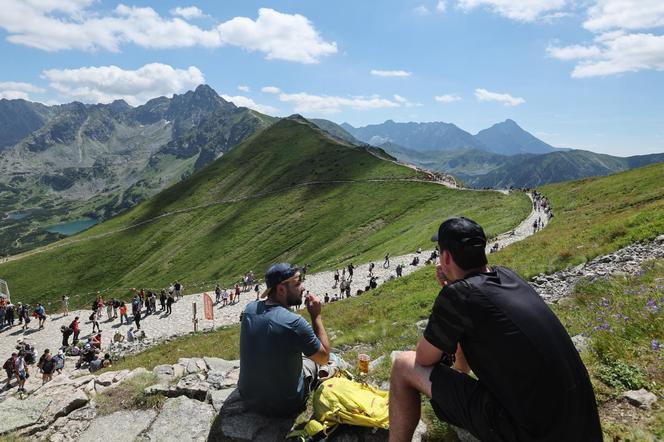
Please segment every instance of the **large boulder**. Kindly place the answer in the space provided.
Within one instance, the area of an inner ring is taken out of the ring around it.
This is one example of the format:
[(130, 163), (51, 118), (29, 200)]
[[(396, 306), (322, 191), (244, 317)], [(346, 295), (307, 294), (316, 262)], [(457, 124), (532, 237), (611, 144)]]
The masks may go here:
[(623, 397), (631, 404), (637, 407), (644, 409), (650, 409), (653, 404), (657, 401), (657, 396), (654, 394), (644, 389), (640, 389), (638, 390), (631, 390), (623, 393)]
[(157, 414), (155, 410), (122, 410), (106, 416), (98, 417), (92, 421), (88, 427), (83, 433), (78, 440), (80, 442), (96, 442), (100, 440), (104, 440), (104, 442), (115, 442), (134, 441), (142, 432), (146, 431)]
[(210, 430), (208, 440), (215, 441), (233, 440), (238, 441), (260, 441), (264, 442), (273, 441), (282, 441), (291, 429), (294, 418), (271, 418), (250, 411), (239, 394), (239, 390), (235, 389), (226, 399)]
[(138, 440), (166, 442), (171, 441), (175, 442), (188, 441), (206, 441), (214, 415), (214, 408), (209, 404), (205, 403), (182, 396), (166, 400), (158, 416), (154, 420), (147, 431), (143, 433)]
[(46, 397), (34, 397), (27, 400), (21, 400), (14, 397), (9, 397), (0, 403), (0, 435), (16, 431), (23, 428), (36, 424), (40, 419), (51, 403), (52, 398)]
[(77, 442), (80, 436), (87, 428), (96, 416), (96, 412), (95, 407), (91, 405), (87, 405), (72, 412), (69, 415), (58, 418), (42, 432), (35, 434), (34, 438), (38, 440), (45, 440), (51, 442)]
[(209, 371), (228, 372), (232, 370), (239, 369), (239, 360), (234, 360), (228, 361), (220, 358), (208, 357), (204, 357), (203, 359), (207, 367), (208, 372)]
[(206, 398), (206, 402), (211, 403), (214, 408), (216, 412), (219, 412), (225, 402), (235, 389), (236, 388), (226, 388), (228, 389), (216, 390), (209, 390)]
[(168, 364), (159, 365), (154, 367), (153, 371), (155, 375), (156, 375), (160, 382), (164, 382), (165, 383), (169, 382), (175, 378), (175, 374), (174, 370), (173, 365)]
[(208, 390), (210, 390), (210, 384), (199, 376), (198, 374), (191, 374), (185, 376), (179, 380), (175, 387), (175, 395), (184, 395), (195, 400), (204, 401), (207, 395)]

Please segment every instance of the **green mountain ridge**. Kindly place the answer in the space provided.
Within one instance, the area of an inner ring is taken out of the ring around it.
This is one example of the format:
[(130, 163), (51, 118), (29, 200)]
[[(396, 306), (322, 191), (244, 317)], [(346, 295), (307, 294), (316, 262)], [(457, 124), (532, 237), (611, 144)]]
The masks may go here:
[(303, 118), (297, 116), (281, 120), (262, 132), (255, 133), (242, 143), (199, 171), (125, 212), (75, 236), (0, 265), (0, 272), (18, 296), (31, 302), (43, 298), (56, 299), (62, 292), (85, 293), (101, 289), (124, 296), (126, 287), (143, 286), (157, 288), (171, 280), (198, 281), (216, 279), (226, 284), (234, 282), (248, 270), (260, 271), (273, 261), (312, 263), (317, 271), (348, 262), (363, 262), (383, 256), (386, 250), (396, 253), (405, 253), (427, 244), (440, 219), (456, 214), (465, 214), (483, 222), (490, 236), (514, 228), (529, 211), (529, 201), (521, 194), (505, 195), (494, 192), (473, 192), (449, 189), (437, 183), (411, 181), (428, 179), (428, 174), (380, 158), (380, 150), (339, 141)]

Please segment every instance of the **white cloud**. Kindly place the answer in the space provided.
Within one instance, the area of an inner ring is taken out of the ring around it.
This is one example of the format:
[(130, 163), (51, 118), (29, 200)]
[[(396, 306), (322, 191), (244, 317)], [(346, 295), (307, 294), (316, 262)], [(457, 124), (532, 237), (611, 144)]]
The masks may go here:
[(475, 97), (480, 101), (494, 101), (503, 103), (506, 106), (516, 106), (525, 103), (525, 99), (518, 97), (514, 97), (508, 94), (504, 93), (498, 93), (489, 91), (485, 89), (477, 88), (479, 89), (475, 89)]
[(394, 93), (393, 97), (394, 101), (400, 105), (405, 107), (409, 107), (422, 106), (422, 104), (420, 103), (415, 103), (400, 95)]
[(440, 13), (444, 13), (446, 11), (447, 5), (446, 1), (444, 0), (439, 0), (436, 5), (436, 12)]
[(562, 60), (569, 60), (593, 58), (600, 56), (601, 52), (600, 48), (596, 46), (571, 45), (571, 46), (562, 47), (550, 46), (546, 49), (549, 56)]
[(7, 41), (47, 51), (55, 51), (73, 49), (89, 51), (104, 50), (119, 52), (122, 45), (133, 44), (147, 48), (174, 48), (200, 46), (214, 48), (226, 45), (237, 46), (249, 51), (258, 51), (266, 54), (266, 59), (276, 59), (306, 63), (317, 63), (323, 57), (337, 52), (336, 43), (325, 42), (308, 19), (300, 14), (286, 14), (267, 8), (261, 8), (255, 21), (245, 17), (237, 17), (209, 29), (204, 29), (188, 22), (180, 16), (196, 14), (193, 8), (176, 8), (172, 12), (179, 12), (180, 17), (164, 18), (151, 7), (136, 7), (120, 4), (110, 13), (98, 13), (87, 9), (93, 0), (0, 0), (0, 27), (8, 33)]
[(250, 51), (259, 51), (267, 54), (266, 59), (276, 59), (306, 63), (318, 63), (320, 58), (337, 52), (337, 46), (335, 42), (330, 43), (323, 40), (317, 31), (306, 17), (298, 14), (284, 14), (268, 8), (261, 8), (256, 22), (247, 17), (236, 17), (218, 26), (217, 28), (223, 44), (238, 46)]
[(428, 8), (424, 5), (420, 5), (414, 8), (413, 9), (413, 13), (415, 13), (417, 15), (424, 16), (429, 14), (430, 12)]
[(457, 4), (460, 9), (467, 11), (482, 7), (487, 7), (497, 14), (513, 20), (525, 22), (531, 22), (557, 11), (566, 6), (567, 0), (457, 0)]
[(267, 86), (265, 87), (264, 87), (260, 90), (264, 93), (274, 94), (278, 94), (282, 91), (277, 87), (271, 86)]
[(660, 27), (664, 26), (664, 1), (660, 0), (596, 0), (596, 3), (588, 9), (588, 19), (584, 22), (583, 26), (587, 29), (594, 32), (599, 32), (611, 29), (639, 30)]
[(235, 104), (236, 106), (249, 108), (265, 114), (274, 114), (278, 112), (278, 109), (268, 105), (262, 105), (257, 103), (252, 99), (248, 97), (242, 96), (237, 96), (221, 95), (222, 98)]
[(601, 42), (602, 46), (600, 53), (594, 57), (581, 59), (572, 72), (572, 77), (577, 78), (612, 75), (627, 72), (635, 72), (648, 69), (660, 71), (664, 71), (664, 35), (642, 34), (619, 34), (611, 39), (605, 39)]
[(461, 97), (458, 96), (453, 94), (444, 94), (446, 95), (435, 96), (434, 98), (437, 102), (448, 103), (449, 103), (461, 100)]
[(196, 18), (200, 18), (205, 16), (202, 10), (194, 6), (188, 7), (177, 7), (169, 11), (171, 15), (178, 16), (188, 20)]
[(409, 77), (413, 74), (410, 72), (402, 70), (380, 70), (372, 69), (370, 72), (371, 75), (383, 77)]
[(315, 113), (330, 114), (340, 112), (342, 108), (346, 107), (361, 111), (374, 109), (400, 107), (399, 103), (377, 96), (365, 97), (361, 96), (351, 97), (328, 96), (324, 95), (315, 95), (302, 92), (293, 94), (281, 93), (279, 96), (280, 101), (294, 104), (295, 112), (306, 113)]
[(132, 105), (139, 105), (154, 97), (163, 95), (167, 96), (190, 89), (205, 82), (204, 76), (198, 68), (191, 66), (186, 69), (175, 69), (169, 65), (158, 63), (151, 63), (143, 66), (136, 70), (125, 70), (115, 66), (85, 67), (74, 69), (52, 69), (44, 71), (42, 76), (50, 82), (50, 86), (66, 98), (92, 103), (107, 103), (117, 99), (123, 99)]
[(23, 91), (9, 90), (0, 90), (0, 99), (6, 99), (10, 100), (19, 99), (29, 100), (29, 94)]
[(6, 82), (0, 82), (0, 99), (4, 98), (7, 99), (20, 99), (29, 100), (30, 98), (29, 93), (37, 93), (44, 92), (44, 89), (25, 82), (17, 82), (10, 81)]
[(246, 85), (241, 85), (237, 86), (237, 88), (239, 91), (246, 92), (250, 92), (250, 87)]

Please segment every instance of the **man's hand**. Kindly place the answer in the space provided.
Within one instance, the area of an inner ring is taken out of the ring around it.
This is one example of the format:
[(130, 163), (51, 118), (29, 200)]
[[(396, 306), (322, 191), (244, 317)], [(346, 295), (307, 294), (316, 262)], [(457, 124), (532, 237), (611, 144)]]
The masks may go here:
[(314, 295), (309, 294), (305, 299), (305, 303), (307, 310), (311, 316), (312, 320), (316, 318), (321, 314), (322, 306), (319, 298)]
[(440, 286), (443, 287), (449, 284), (449, 280), (442, 270), (442, 267), (440, 263), (436, 263), (436, 278)]

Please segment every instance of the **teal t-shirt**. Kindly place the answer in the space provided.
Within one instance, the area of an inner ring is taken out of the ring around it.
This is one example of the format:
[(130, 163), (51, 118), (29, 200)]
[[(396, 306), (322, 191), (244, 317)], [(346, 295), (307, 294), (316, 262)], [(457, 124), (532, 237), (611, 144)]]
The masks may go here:
[(304, 318), (279, 305), (267, 304), (263, 301), (254, 301), (245, 308), (241, 325), (240, 348), (240, 370), (239, 387), (241, 396), (256, 410), (269, 415), (290, 415), (300, 410), (305, 403), (307, 394), (302, 369), (302, 355), (309, 357), (317, 352), (321, 345), (312, 328)]

